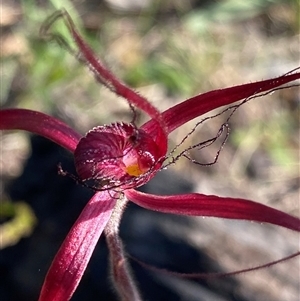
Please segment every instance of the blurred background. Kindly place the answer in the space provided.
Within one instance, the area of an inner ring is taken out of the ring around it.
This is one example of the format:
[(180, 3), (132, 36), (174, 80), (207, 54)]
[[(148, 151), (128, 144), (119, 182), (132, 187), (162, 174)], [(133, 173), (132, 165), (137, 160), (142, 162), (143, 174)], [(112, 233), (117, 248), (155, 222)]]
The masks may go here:
[[(40, 37), (39, 30), (43, 23), (55, 10), (63, 7), (67, 9), (82, 34), (95, 51), (118, 76), (145, 96), (161, 110), (202, 92), (277, 76), (299, 66), (299, 3), (295, 0), (266, 0), (244, 1), (235, 0), (203, 1), (116, 0), (62, 1), (19, 1), (3, 0), (0, 5), (1, 47), (1, 82), (0, 99), (2, 108), (18, 107), (37, 110), (60, 118), (83, 134), (94, 126), (119, 120), (130, 121), (133, 115), (125, 102), (98, 84), (85, 66), (54, 42), (46, 41)], [(63, 239), (93, 192), (57, 174), (57, 165), (60, 161), (65, 169), (74, 173), (72, 156), (52, 143), (24, 132), (2, 132), (0, 138), (1, 211), (0, 300), (36, 300), (46, 272)], [(299, 217), (299, 87), (279, 91), (251, 101), (240, 108), (230, 121), (231, 134), (216, 164), (209, 167), (200, 166), (183, 159), (162, 172), (141, 190), (156, 194), (174, 194), (191, 192), (248, 198), (268, 205)], [(130, 204), (121, 226), (121, 235), (128, 253), (149, 264), (172, 271), (187, 272), (227, 272), (255, 266), (290, 255), (299, 249), (299, 234), (270, 225), (208, 218), (188, 218), (150, 212)], [(300, 261), (296, 259), (262, 270), (233, 277), (192, 280), (178, 278), (145, 269), (131, 261), (136, 278), (145, 300), (196, 301), (228, 300), (275, 301), (299, 301)], [(108, 278), (108, 255), (103, 236), (99, 242), (83, 279), (72, 300), (117, 300)], [(224, 114), (217, 118), (210, 119), (197, 128), (183, 147), (198, 143), (215, 136), (220, 126), (229, 115)], [(210, 147), (190, 152), (192, 158), (203, 163), (212, 162), (220, 146), (220, 141)], [(175, 131), (170, 138), (170, 150), (180, 142), (202, 117)], [(66, 35), (63, 23), (56, 25), (59, 32)], [(146, 119), (139, 115), (139, 125)]]

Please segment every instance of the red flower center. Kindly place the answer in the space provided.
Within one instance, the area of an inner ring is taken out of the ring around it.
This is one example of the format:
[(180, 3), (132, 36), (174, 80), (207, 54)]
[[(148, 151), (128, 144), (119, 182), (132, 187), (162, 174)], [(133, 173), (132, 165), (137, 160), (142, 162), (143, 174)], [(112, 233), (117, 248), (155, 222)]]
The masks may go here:
[(136, 187), (146, 183), (152, 178), (159, 169), (163, 161), (159, 147), (152, 137), (143, 130), (137, 128), (131, 124), (121, 123), (115, 123), (110, 125), (96, 127), (90, 131), (80, 140), (74, 153), (76, 170), (80, 178), (83, 182), (92, 183), (91, 185), (96, 189), (101, 190), (119, 187), (126, 189)]

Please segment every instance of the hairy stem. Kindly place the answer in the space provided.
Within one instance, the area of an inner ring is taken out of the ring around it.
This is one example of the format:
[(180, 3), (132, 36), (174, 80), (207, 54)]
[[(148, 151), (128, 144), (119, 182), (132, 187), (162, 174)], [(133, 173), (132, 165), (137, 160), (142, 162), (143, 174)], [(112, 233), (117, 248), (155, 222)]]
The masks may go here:
[(119, 236), (119, 226), (122, 215), (128, 201), (125, 195), (118, 200), (111, 217), (105, 228), (104, 232), (106, 236), (107, 245), (109, 249), (111, 266), (111, 271), (113, 282), (121, 301), (142, 301), (142, 299), (136, 285), (130, 270), (124, 250), (122, 242)]

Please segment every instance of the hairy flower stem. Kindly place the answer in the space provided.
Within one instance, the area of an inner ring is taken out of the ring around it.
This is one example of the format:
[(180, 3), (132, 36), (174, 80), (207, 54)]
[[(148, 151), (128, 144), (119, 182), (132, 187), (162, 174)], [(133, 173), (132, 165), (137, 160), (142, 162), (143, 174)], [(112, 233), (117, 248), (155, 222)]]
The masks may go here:
[(122, 242), (119, 236), (119, 227), (121, 218), (125, 208), (128, 201), (127, 198), (122, 196), (118, 200), (115, 207), (110, 219), (106, 226), (104, 231), (106, 238), (107, 244), (109, 249), (111, 265), (111, 271), (113, 283), (119, 295), (121, 301), (143, 301), (139, 293), (132, 275), (127, 262), (124, 251)]

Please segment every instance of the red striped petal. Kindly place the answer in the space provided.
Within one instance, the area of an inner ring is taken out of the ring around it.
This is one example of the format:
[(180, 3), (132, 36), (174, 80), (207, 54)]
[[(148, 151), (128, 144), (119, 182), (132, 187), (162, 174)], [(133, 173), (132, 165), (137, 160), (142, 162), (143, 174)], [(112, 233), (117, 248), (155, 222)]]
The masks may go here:
[(85, 207), (64, 241), (54, 259), (48, 272), (43, 285), (40, 296), (39, 301), (65, 301), (70, 300), (80, 281), (86, 268), (98, 240), (111, 215), (113, 209), (117, 201), (113, 197), (113, 192), (97, 192), (88, 203)]
[(300, 219), (278, 210), (259, 203), (254, 202), (249, 200), (225, 197), (220, 197), (212, 195), (206, 195), (194, 193), (188, 194), (169, 196), (160, 196), (147, 194), (133, 190), (126, 190), (125, 195), (133, 202), (144, 208), (162, 212), (184, 215), (201, 216), (207, 216), (232, 219), (240, 219), (268, 223), (281, 226), (296, 231), (300, 231)]
[[(169, 134), (171, 132), (183, 124), (212, 110), (258, 94), (275, 88), (300, 78), (300, 72), (294, 72), (296, 73), (281, 76), (273, 79), (265, 80), (252, 83), (235, 86), (223, 89), (210, 91), (193, 97), (163, 112), (162, 115)], [(142, 127), (147, 133), (152, 135), (155, 134), (155, 122), (151, 120)]]
[(60, 16), (64, 19), (65, 23), (73, 38), (75, 43), (79, 49), (80, 53), (85, 59), (89, 68), (95, 75), (96, 80), (103, 84), (114, 93), (124, 98), (131, 104), (143, 111), (151, 117), (155, 121), (155, 125), (156, 131), (159, 131), (160, 145), (164, 153), (167, 151), (167, 142), (168, 138), (165, 124), (161, 114), (157, 108), (145, 98), (131, 88), (126, 85), (111, 72), (101, 61), (95, 54), (88, 44), (84, 40), (76, 29), (75, 25), (67, 11), (62, 10), (55, 14), (56, 18)]
[(63, 122), (55, 118), (45, 114), (35, 111), (23, 109), (7, 109), (0, 111), (0, 130), (11, 130), (16, 129), (25, 130), (42, 136), (51, 140), (61, 146), (74, 153), (74, 151), (81, 137), (82, 136)]

